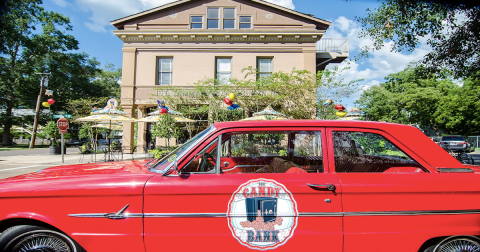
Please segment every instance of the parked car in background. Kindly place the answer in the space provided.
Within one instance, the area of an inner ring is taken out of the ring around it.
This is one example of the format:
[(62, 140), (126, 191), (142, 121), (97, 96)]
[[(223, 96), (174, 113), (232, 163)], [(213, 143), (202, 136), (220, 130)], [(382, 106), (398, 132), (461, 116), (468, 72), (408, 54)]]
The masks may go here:
[(480, 167), (462, 164), (416, 128), (405, 125), (375, 122), (310, 120), (259, 121), (216, 123), (162, 158), (149, 161), (132, 161), (58, 166), (0, 181), (0, 251), (86, 251), (90, 252), (121, 251), (262, 251), (305, 251), (316, 250), (332, 252), (370, 251), (407, 252), (452, 252), (480, 250)]
[(467, 148), (467, 152), (475, 152), (476, 148), (476, 142), (471, 140), (467, 140), (468, 147)]
[(65, 142), (65, 145), (68, 146), (78, 146), (82, 145), (87, 142), (86, 140), (72, 139), (70, 140)]
[(468, 144), (464, 137), (459, 135), (452, 135), (448, 136), (443, 136), (441, 140), (440, 141), (440, 146), (443, 148), (447, 148), (454, 151), (459, 150), (467, 151), (468, 149)]

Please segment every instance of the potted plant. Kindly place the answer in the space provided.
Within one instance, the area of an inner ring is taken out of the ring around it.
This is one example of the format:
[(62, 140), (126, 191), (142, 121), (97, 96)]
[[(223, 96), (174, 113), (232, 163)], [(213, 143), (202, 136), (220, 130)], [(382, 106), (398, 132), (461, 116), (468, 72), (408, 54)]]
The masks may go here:
[[(41, 135), (44, 137), (48, 138), (52, 141), (51, 142), (49, 149), (49, 154), (52, 155), (56, 155), (61, 154), (61, 143), (56, 140), (61, 137), (59, 133), (59, 129), (58, 129), (56, 124), (54, 121), (50, 121), (45, 127)], [(66, 146), (64, 146), (64, 153), (66, 153)]]

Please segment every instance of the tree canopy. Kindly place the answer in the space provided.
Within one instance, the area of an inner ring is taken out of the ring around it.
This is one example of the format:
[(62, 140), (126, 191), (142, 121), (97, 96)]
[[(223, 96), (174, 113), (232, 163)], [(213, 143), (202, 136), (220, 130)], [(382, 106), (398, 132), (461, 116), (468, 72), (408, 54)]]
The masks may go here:
[(80, 98), (88, 98), (106, 96), (119, 96), (120, 91), (119, 82), (121, 69), (115, 69), (111, 64), (106, 66), (104, 70), (99, 69), (100, 64), (95, 58), (91, 58), (86, 54), (73, 51), (79, 49), (78, 42), (73, 36), (67, 33), (72, 30), (69, 18), (57, 13), (46, 10), (40, 6), (42, 0), (19, 0), (7, 2), (0, 20), (2, 25), (0, 31), (0, 106), (2, 110), (0, 114), (0, 123), (4, 128), (2, 145), (11, 145), (11, 139), (10, 130), (15, 121), (12, 110), (19, 106), (29, 109), (35, 109), (37, 99), (40, 89), (40, 76), (36, 73), (50, 73), (47, 89), (54, 90), (52, 97), (43, 96), (42, 102), (53, 97), (56, 102), (50, 107), (51, 111), (63, 110), (68, 101)]
[(418, 124), (422, 127), (429, 127), (435, 130), (438, 135), (442, 132), (449, 134), (459, 134), (466, 135), (479, 133), (480, 119), (480, 79), (469, 78), (462, 83), (455, 83), (450, 79), (427, 73), (423, 67), (411, 65), (403, 71), (387, 76), (384, 83), (379, 86), (374, 86), (364, 92), (358, 101), (362, 110), (366, 113), (369, 120), (391, 122), (407, 124)]
[[(270, 104), (276, 111), (285, 114), (288, 118), (297, 119), (312, 119), (316, 117), (318, 103), (322, 103), (326, 99), (337, 99), (346, 98), (358, 89), (359, 80), (346, 82), (338, 76), (341, 70), (336, 69), (321, 71), (316, 74), (305, 70), (293, 70), (289, 72), (274, 72), (269, 76), (257, 78), (257, 70), (252, 67), (244, 69), (245, 75), (244, 79), (231, 78), (228, 84), (219, 84), (217, 79), (209, 78), (193, 83), (193, 89), (184, 89), (173, 87), (159, 87), (159, 92), (166, 94), (159, 97), (188, 117), (197, 120), (209, 119), (211, 123), (222, 121), (240, 120), (264, 109)], [(237, 97), (235, 102), (241, 107), (236, 110), (227, 110), (228, 105), (223, 102), (223, 98), (233, 92)], [(336, 113), (332, 110), (330, 114)]]
[(433, 50), (425, 56), (422, 62), (429, 70), (440, 72), (446, 69), (453, 72), (455, 77), (467, 77), (480, 75), (480, 31), (480, 3), (476, 1), (428, 0), (382, 0), (381, 6), (373, 11), (368, 9), (365, 16), (356, 18), (363, 28), (360, 36), (370, 36), (374, 41), (372, 46), (363, 48), (363, 55), (368, 55), (368, 50), (379, 50), (388, 42), (393, 42), (391, 50), (399, 52), (404, 50), (412, 51), (419, 45), (421, 38), (425, 38)]

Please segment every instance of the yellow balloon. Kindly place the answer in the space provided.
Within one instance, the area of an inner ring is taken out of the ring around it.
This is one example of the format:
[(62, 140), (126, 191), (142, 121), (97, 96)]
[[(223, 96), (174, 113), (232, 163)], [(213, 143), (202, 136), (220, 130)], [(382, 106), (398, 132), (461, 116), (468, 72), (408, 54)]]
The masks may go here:
[(49, 108), (50, 106), (51, 105), (47, 102), (42, 102), (42, 105), (45, 107)]
[(346, 115), (348, 113), (344, 111), (338, 111), (337, 110), (336, 115), (342, 117)]
[(236, 98), (234, 93), (230, 93), (228, 96), (231, 101), (233, 102), (235, 99)]
[(93, 115), (93, 112), (90, 112), (90, 115)]

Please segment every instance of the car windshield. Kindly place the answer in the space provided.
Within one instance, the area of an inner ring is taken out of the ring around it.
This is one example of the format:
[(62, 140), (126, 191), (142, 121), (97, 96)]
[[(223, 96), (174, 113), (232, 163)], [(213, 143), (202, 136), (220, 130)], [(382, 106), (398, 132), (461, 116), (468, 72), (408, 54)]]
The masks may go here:
[(443, 136), (441, 141), (465, 141), (465, 139), (461, 136)]
[(197, 143), (202, 139), (208, 135), (211, 131), (215, 130), (215, 127), (213, 125), (201, 132), (189, 140), (185, 143), (174, 150), (164, 157), (160, 159), (155, 161), (150, 165), (148, 165), (149, 169), (151, 167), (158, 171), (162, 171), (179, 158), (180, 158)]

